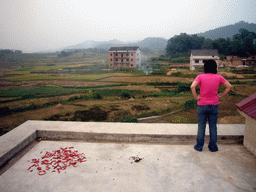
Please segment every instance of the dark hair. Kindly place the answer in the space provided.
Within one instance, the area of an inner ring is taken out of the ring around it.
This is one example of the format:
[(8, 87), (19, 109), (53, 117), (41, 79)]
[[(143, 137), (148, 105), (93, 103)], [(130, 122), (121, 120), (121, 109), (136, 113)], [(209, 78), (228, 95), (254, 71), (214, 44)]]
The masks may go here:
[(211, 73), (216, 74), (217, 72), (217, 64), (215, 60), (206, 60), (204, 64), (204, 73)]

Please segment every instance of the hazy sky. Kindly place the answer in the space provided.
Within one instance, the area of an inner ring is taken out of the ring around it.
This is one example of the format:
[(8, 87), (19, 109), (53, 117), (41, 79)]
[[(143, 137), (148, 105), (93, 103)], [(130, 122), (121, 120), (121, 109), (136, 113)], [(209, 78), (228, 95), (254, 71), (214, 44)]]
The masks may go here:
[(0, 0), (0, 48), (21, 50), (24, 52), (33, 52), (45, 50), (50, 50), (66, 46), (78, 44), (87, 40), (106, 41), (116, 39), (126, 42), (131, 41), (142, 40), (147, 37), (163, 37), (168, 39), (181, 33), (193, 34), (236, 23), (242, 20), (251, 23), (256, 23), (256, 0), (156, 0), (158, 1), (132, 0), (123, 1), (117, 0), (16, 0)]

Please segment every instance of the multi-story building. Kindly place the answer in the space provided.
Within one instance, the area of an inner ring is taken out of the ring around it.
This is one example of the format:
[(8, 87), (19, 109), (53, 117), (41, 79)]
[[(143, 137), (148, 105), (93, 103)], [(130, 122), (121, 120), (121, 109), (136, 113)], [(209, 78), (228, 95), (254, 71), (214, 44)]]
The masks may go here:
[(137, 46), (130, 47), (126, 46), (128, 47), (111, 47), (108, 52), (108, 61), (109, 67), (122, 68), (134, 68), (141, 65), (141, 52), (139, 47)]
[(200, 49), (198, 50), (191, 50), (190, 63), (190, 70), (195, 71), (201, 71), (203, 70), (203, 66), (206, 60), (215, 60), (218, 66), (218, 61), (220, 58), (217, 49)]

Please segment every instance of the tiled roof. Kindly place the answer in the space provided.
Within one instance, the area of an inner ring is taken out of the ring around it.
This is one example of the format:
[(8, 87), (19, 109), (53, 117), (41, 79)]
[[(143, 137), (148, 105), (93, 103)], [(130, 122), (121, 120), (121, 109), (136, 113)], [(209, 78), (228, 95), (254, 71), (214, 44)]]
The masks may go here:
[(216, 56), (219, 56), (218, 51), (217, 49), (193, 49), (195, 50), (191, 50), (191, 54), (194, 56), (214, 56), (212, 55)]
[(128, 47), (112, 47), (108, 50), (111, 51), (129, 51), (133, 50), (136, 51), (137, 49), (141, 49), (137, 46), (128, 46), (130, 47), (126, 46)]
[(236, 105), (236, 106), (239, 110), (243, 112), (249, 116), (255, 119), (256, 119), (256, 93), (254, 93), (254, 94), (243, 100), (237, 104)]

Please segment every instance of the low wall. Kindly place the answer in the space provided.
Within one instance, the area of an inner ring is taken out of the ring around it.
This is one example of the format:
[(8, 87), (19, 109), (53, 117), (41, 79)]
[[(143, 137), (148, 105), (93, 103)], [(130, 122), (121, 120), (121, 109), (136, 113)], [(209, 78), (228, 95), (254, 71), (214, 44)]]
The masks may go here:
[[(197, 124), (173, 124), (165, 123), (167, 124), (155, 123), (122, 123), (88, 122), (49, 121), (39, 121), (29, 120), (16, 128), (0, 137), (0, 166), (4, 165), (7, 162), (23, 149), (36, 139), (39, 138), (53, 140), (79, 140), (87, 142), (117, 142), (140, 143), (169, 144), (177, 144), (181, 145), (190, 144), (195, 144), (197, 133)], [(218, 144), (242, 144), (245, 126), (242, 124), (218, 124)], [(207, 125), (206, 134), (206, 142), (209, 142), (209, 131)]]

